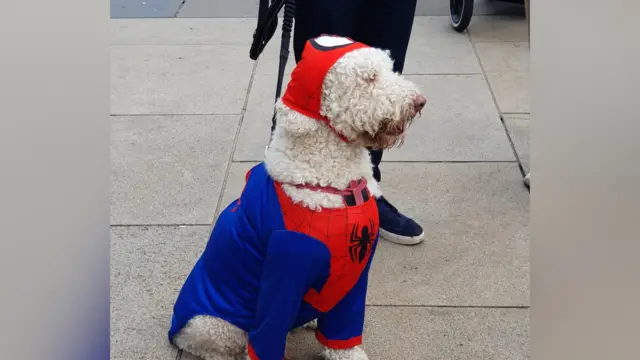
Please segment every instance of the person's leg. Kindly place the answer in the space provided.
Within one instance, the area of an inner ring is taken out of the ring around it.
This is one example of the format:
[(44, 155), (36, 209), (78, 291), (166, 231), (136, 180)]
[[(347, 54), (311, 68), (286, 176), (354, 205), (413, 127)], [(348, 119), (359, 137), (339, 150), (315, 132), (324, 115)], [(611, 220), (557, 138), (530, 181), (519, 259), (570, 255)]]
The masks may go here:
[[(370, 46), (389, 50), (394, 61), (394, 71), (402, 74), (415, 14), (416, 0), (370, 0), (363, 15), (363, 19), (353, 40), (360, 41)], [(413, 220), (405, 216), (401, 213), (383, 197), (377, 200), (380, 216), (380, 233), (386, 240), (405, 245), (412, 245), (421, 242), (424, 233), (422, 228)], [(384, 151), (370, 149), (370, 153), (373, 167), (374, 177), (377, 181), (381, 182), (381, 173), (379, 167)]]
[[(363, 14), (363, 20), (358, 28), (354, 39), (362, 42), (370, 46), (389, 50), (394, 61), (394, 71), (398, 73), (402, 73), (412, 28), (416, 5), (416, 0), (373, 0), (369, 2), (367, 7)], [(370, 150), (374, 171), (374, 177), (377, 181), (381, 181), (381, 175), (379, 167), (382, 158), (383, 150)]]
[[(416, 4), (416, 0), (296, 0), (296, 16), (294, 28), (294, 52), (297, 63), (300, 59), (302, 51), (307, 40), (325, 33), (349, 37), (368, 45), (389, 50), (394, 60), (394, 71), (402, 72), (412, 27)], [(422, 228), (411, 219), (403, 215), (392, 206), (383, 196), (378, 201), (378, 206), (380, 213), (381, 235), (388, 240), (403, 244), (416, 244), (421, 241), (423, 234)], [(378, 182), (382, 179), (379, 167), (382, 157), (382, 151), (376, 150), (370, 150), (373, 167), (374, 177)]]
[(325, 34), (335, 35), (353, 38), (361, 17), (362, 8), (366, 2), (365, 0), (296, 0), (296, 7), (293, 40), (293, 47), (296, 63), (300, 61), (301, 55), (307, 40)]

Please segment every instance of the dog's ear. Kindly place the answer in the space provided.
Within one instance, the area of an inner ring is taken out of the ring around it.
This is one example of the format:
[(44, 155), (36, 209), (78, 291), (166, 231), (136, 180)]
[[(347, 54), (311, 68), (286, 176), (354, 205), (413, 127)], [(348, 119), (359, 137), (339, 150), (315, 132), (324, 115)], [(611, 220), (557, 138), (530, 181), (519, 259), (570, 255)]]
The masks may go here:
[(353, 70), (354, 69), (359, 77), (367, 82), (375, 82), (382, 72), (392, 68), (393, 61), (390, 57), (390, 51), (374, 48), (365, 48), (354, 51), (353, 55), (348, 57), (349, 65)]
[(320, 125), (318, 121), (303, 115), (289, 108), (281, 102), (279, 101), (276, 106), (277, 114), (277, 122), (278, 126), (293, 134), (300, 135), (317, 131)]

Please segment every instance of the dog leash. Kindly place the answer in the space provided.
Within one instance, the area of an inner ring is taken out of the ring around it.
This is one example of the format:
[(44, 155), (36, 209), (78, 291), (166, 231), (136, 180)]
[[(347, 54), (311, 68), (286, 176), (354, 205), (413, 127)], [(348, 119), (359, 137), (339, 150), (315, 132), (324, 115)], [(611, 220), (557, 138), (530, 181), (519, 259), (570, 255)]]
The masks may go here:
[[(289, 50), (291, 38), (291, 33), (295, 16), (295, 0), (272, 0), (269, 6), (269, 0), (260, 0), (258, 19), (258, 24), (253, 36), (253, 40), (250, 51), (250, 58), (256, 61), (274, 34), (277, 27), (277, 16), (281, 9), (284, 7), (280, 53), (278, 75), (275, 96), (275, 102), (279, 99), (281, 94), (284, 75), (289, 55)], [(275, 129), (276, 123), (276, 113), (275, 109), (272, 117), (271, 138)]]

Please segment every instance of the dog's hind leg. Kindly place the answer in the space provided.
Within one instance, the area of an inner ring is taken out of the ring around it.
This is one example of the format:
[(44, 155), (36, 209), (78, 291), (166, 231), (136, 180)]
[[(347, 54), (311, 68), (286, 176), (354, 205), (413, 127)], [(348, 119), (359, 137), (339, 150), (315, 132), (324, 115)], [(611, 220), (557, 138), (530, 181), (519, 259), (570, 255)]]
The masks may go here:
[(196, 316), (188, 322), (186, 326), (176, 335), (173, 341), (176, 346), (181, 349), (206, 360), (235, 360), (246, 359), (247, 340), (247, 336), (246, 332), (227, 322), (218, 318), (207, 316)]

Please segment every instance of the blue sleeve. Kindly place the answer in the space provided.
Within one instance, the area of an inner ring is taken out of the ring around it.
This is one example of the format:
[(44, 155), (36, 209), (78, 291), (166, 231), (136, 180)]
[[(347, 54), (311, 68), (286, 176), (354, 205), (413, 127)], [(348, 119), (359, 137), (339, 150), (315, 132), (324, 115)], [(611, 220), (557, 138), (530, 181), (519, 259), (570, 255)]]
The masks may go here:
[(330, 259), (328, 249), (320, 242), (306, 235), (295, 232), (281, 230), (273, 233), (270, 238), (267, 247), (267, 251), (257, 304), (255, 323), (248, 335), (249, 339), (248, 351), (250, 360), (280, 360), (284, 358), (287, 335), (294, 325), (305, 294), (320, 274), (327, 271)]
[[(370, 256), (369, 260), (358, 281), (348, 294), (332, 309), (328, 312), (322, 315), (318, 320), (318, 327), (316, 333), (317, 340), (325, 346), (334, 349), (348, 349), (362, 344), (362, 336), (364, 325), (368, 279), (369, 271), (374, 256)], [(373, 251), (377, 245), (377, 239)]]

